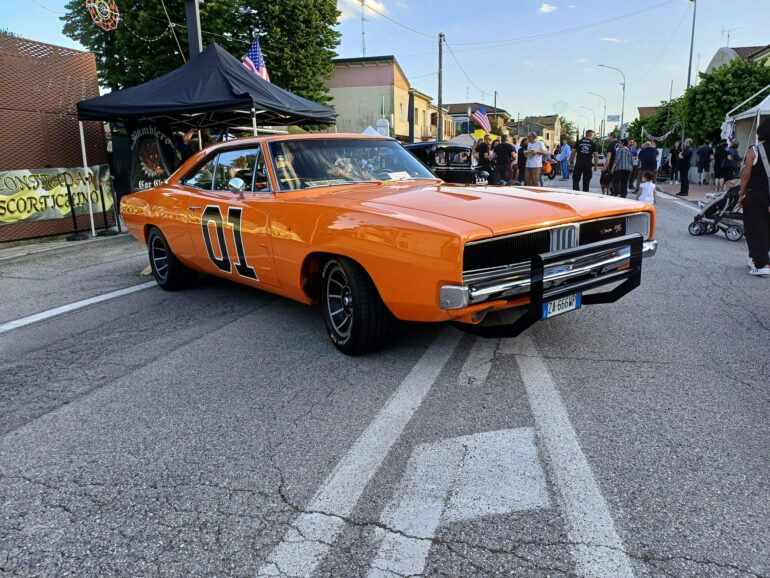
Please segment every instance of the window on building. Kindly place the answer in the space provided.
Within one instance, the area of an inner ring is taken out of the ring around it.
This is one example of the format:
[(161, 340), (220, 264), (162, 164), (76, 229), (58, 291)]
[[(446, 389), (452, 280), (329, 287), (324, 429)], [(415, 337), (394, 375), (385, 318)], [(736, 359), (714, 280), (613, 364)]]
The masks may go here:
[(419, 112), (417, 108), (415, 107), (413, 112), (413, 116), (415, 125), (418, 125), (419, 123)]
[(404, 104), (402, 103), (399, 104), (400, 119), (401, 121), (405, 121), (407, 120), (405, 116), (404, 108)]

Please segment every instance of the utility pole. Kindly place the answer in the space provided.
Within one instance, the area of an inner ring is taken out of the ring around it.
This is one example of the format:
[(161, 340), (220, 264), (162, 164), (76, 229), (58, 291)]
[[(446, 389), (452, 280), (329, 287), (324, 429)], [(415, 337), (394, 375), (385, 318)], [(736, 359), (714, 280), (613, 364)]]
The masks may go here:
[(498, 125), (497, 120), (497, 105), (496, 107), (497, 99), (497, 92), (495, 89), (494, 94), (494, 98), (493, 107), (495, 122), (495, 126), (496, 130)]
[(186, 21), (188, 33), (188, 39), (190, 59), (202, 52), (202, 37), (200, 23), (199, 0), (185, 0), (185, 5)]
[[(693, 54), (695, 28), (696, 20), (697, 4), (697, 0), (691, 0), (693, 4), (693, 12), (690, 47), (689, 56), (688, 75), (687, 80), (687, 90), (691, 89), (691, 74)], [(684, 147), (685, 134), (685, 128), (683, 123), (682, 129), (681, 146)]]
[(362, 37), (362, 56), (365, 57), (366, 55), (365, 27), (365, 4), (366, 0), (361, 0), (361, 23), (362, 33), (361, 31)]
[(443, 45), (445, 38), (443, 31), (438, 37), (438, 101), (437, 124), (437, 141), (442, 141), (444, 136), (443, 125), (443, 97), (442, 93), (443, 87)]

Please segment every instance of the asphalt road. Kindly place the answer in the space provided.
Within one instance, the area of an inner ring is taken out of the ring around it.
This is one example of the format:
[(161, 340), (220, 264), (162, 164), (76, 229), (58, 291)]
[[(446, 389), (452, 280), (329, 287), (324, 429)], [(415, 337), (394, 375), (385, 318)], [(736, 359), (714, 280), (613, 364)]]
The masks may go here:
[[(404, 324), (390, 349), (361, 358), (343, 357), (328, 342), (318, 310), (224, 281), (205, 279), (194, 290), (167, 294), (154, 286), (0, 333), (0, 575), (7, 576), (457, 576), (770, 577), (770, 281), (747, 276), (745, 243), (687, 235), (692, 209), (666, 197), (658, 202), (658, 255), (644, 263), (643, 286), (616, 304), (590, 307), (541, 323), (516, 340), (478, 340), (448, 327)], [(30, 253), (22, 250), (0, 252), (0, 325), (79, 300), (148, 282), (138, 274), (147, 262), (140, 244), (124, 236)]]

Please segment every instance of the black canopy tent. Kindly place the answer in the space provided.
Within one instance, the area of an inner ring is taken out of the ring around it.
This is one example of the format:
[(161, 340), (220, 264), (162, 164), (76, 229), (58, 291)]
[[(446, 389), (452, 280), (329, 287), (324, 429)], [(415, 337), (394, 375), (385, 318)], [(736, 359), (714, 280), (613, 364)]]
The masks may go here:
[(298, 96), (258, 77), (217, 44), (213, 43), (181, 67), (165, 75), (137, 86), (113, 92), (103, 96), (79, 102), (77, 106), (79, 120), (121, 121), (125, 120), (167, 122), (176, 128), (205, 128), (213, 126), (243, 126), (250, 121), (254, 124), (288, 125), (301, 123), (318, 124), (335, 124), (335, 113), (333, 109)]
[[(161, 125), (171, 130), (241, 127), (251, 124), (255, 136), (258, 125), (332, 124), (336, 122), (335, 111), (331, 108), (298, 96), (258, 77), (217, 44), (213, 43), (181, 67), (167, 74), (137, 86), (117, 91), (92, 99), (81, 101), (77, 105), (82, 137), (82, 122), (87, 120), (116, 122), (134, 126)], [(121, 169), (116, 187), (121, 194), (137, 189), (132, 179), (129, 185), (123, 183), (123, 176), (135, 174), (134, 167), (138, 158), (134, 151), (128, 151), (132, 156), (130, 162), (121, 162), (120, 166), (131, 165), (130, 173)], [(163, 174), (147, 169), (159, 168), (157, 162), (154, 167), (144, 166), (148, 180), (162, 180)], [(83, 145), (83, 165), (88, 166)], [(114, 154), (117, 134), (113, 132)], [(162, 143), (158, 140), (157, 148), (162, 149)], [(173, 170), (167, 170), (165, 174), (170, 175)]]

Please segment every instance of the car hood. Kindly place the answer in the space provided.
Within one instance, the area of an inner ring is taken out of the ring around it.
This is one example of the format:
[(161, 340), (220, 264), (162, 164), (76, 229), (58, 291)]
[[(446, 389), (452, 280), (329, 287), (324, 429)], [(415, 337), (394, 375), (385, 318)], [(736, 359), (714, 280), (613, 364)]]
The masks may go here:
[(645, 210), (646, 205), (637, 201), (602, 195), (569, 191), (562, 189), (477, 186), (462, 187), (449, 185), (416, 186), (404, 184), (348, 189), (340, 194), (347, 198), (368, 205), (429, 213), (472, 223), (490, 230), (495, 236), (573, 221)]

